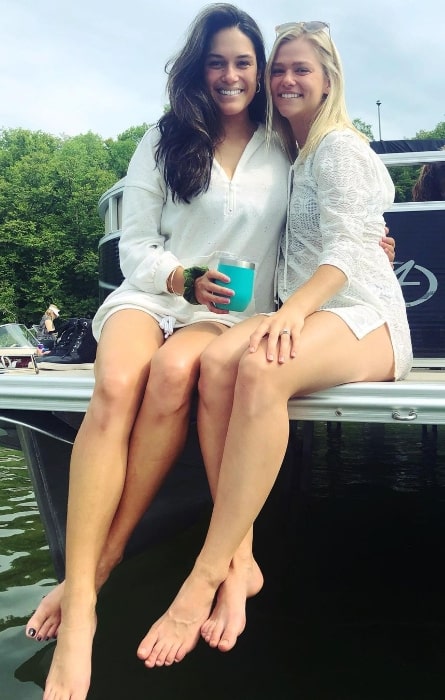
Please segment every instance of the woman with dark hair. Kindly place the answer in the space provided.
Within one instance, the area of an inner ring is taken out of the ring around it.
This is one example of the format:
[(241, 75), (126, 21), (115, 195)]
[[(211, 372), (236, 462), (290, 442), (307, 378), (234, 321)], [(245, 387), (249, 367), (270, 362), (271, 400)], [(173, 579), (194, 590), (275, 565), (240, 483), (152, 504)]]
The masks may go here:
[[(445, 201), (445, 160), (432, 163), (426, 164), (422, 166), (419, 177), (412, 189), (413, 201)], [(439, 150), (445, 151), (445, 146)]]
[(203, 68), (207, 61), (212, 37), (220, 30), (235, 27), (250, 40), (256, 57), (257, 69), (256, 92), (246, 104), (250, 130), (265, 120), (266, 99), (262, 79), (266, 60), (262, 36), (258, 27), (247, 14), (230, 5), (212, 5), (198, 16), (190, 33), (189, 40), (179, 54), (168, 62), (166, 67), (169, 72), (168, 90), (170, 109), (159, 121), (159, 127), (163, 137), (159, 145), (156, 156), (157, 165), (161, 163), (165, 181), (172, 191), (174, 199), (188, 201), (209, 188), (215, 151), (224, 131), (224, 115), (208, 88)]
[[(184, 446), (189, 422), (191, 398), (198, 380), (199, 358), (208, 343), (244, 317), (273, 308), (273, 281), (278, 244), (285, 220), (288, 159), (278, 142), (265, 146), (264, 46), (260, 30), (252, 18), (232, 5), (218, 3), (205, 8), (191, 25), (184, 47), (169, 66), (168, 91), (171, 109), (143, 137), (129, 165), (124, 194), (120, 262), (125, 279), (121, 286), (107, 297), (94, 318), (93, 331), (98, 342), (93, 396), (72, 450), (66, 540), (66, 578), (42, 602), (27, 624), (27, 636), (42, 640), (57, 635), (57, 643), (44, 694), (45, 700), (85, 699), (89, 685), (97, 592), (121, 558), (128, 538)], [(253, 299), (245, 312), (236, 314), (215, 308), (214, 303), (227, 304), (227, 290), (216, 283), (229, 278), (215, 270), (206, 270), (215, 251), (229, 251), (239, 257), (255, 260), (257, 272)], [(249, 593), (255, 594), (263, 583), (259, 571)]]

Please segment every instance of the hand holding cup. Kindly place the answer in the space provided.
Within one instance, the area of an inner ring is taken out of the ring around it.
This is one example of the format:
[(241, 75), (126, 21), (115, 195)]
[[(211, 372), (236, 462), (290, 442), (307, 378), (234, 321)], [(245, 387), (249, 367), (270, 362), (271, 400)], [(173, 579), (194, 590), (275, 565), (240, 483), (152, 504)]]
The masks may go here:
[(233, 256), (227, 255), (219, 257), (216, 270), (228, 277), (230, 281), (224, 282), (218, 279), (218, 285), (233, 291), (233, 295), (227, 295), (228, 303), (223, 304), (215, 303), (216, 308), (229, 311), (243, 311), (248, 307), (253, 295), (255, 271), (255, 263), (247, 260), (240, 260)]

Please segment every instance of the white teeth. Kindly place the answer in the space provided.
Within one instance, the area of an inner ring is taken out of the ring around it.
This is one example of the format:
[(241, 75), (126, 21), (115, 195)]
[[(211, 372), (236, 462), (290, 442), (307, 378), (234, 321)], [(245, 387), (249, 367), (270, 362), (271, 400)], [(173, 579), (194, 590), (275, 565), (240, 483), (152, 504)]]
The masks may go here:
[(302, 96), (301, 94), (297, 93), (283, 93), (279, 95), (281, 98), (288, 99), (297, 98)]
[(241, 94), (242, 90), (240, 89), (229, 90), (223, 89), (218, 90), (219, 93), (226, 96), (235, 96)]

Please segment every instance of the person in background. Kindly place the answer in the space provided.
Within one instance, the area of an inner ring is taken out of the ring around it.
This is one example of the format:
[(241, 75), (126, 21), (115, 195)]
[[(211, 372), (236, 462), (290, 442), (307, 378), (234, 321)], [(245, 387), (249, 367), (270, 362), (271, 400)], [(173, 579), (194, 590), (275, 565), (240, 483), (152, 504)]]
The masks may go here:
[(50, 350), (53, 349), (57, 336), (57, 331), (54, 324), (54, 320), (59, 317), (60, 311), (58, 307), (54, 304), (50, 304), (43, 315), (39, 323), (37, 331), (37, 340), (43, 344), (46, 350)]
[[(168, 81), (170, 109), (143, 138), (130, 163), (125, 184), (120, 259), (125, 281), (103, 302), (92, 324), (98, 343), (93, 396), (73, 448), (70, 470), (66, 555), (66, 579), (45, 598), (27, 624), (27, 635), (37, 639), (58, 638), (44, 694), (44, 700), (85, 699), (89, 687), (97, 592), (121, 558), (130, 535), (183, 448), (188, 430), (191, 402), (198, 381), (200, 358), (206, 346), (244, 318), (274, 309), (274, 278), (279, 240), (284, 229), (287, 201), (287, 181), (290, 161), (279, 140), (272, 135), (267, 145), (265, 135), (264, 43), (257, 25), (249, 15), (228, 3), (208, 5), (192, 23), (185, 44), (171, 64)], [(215, 308), (214, 303), (227, 303), (227, 290), (214, 282), (228, 280), (223, 274), (207, 268), (214, 252), (223, 250), (257, 262), (254, 298), (244, 313), (235, 314)], [(256, 594), (263, 583), (258, 566), (243, 596)], [(221, 585), (217, 605), (224, 608), (231, 589)], [(394, 257), (391, 238), (380, 243), (389, 247), (389, 257)], [(239, 635), (243, 622), (240, 614), (234, 623)], [(211, 471), (208, 476), (212, 493), (217, 488)], [(232, 569), (236, 572), (239, 564), (235, 556)], [(122, 343), (122, 338), (131, 338), (131, 343)]]
[[(445, 201), (445, 161), (439, 161), (423, 165), (421, 169), (419, 177), (412, 190), (413, 201), (419, 202), (424, 201)], [(445, 146), (439, 150), (444, 151)]]
[[(169, 665), (182, 660), (202, 636), (210, 645), (226, 652), (236, 641), (228, 636), (225, 621), (231, 611), (211, 610), (218, 589), (233, 577), (233, 558), (244, 559), (244, 576), (237, 575), (238, 597), (244, 596), (255, 566), (248, 540), (253, 524), (271, 490), (283, 460), (288, 441), (289, 423), (287, 405), (289, 398), (349, 382), (399, 380), (408, 374), (412, 361), (410, 336), (402, 290), (378, 245), (384, 213), (394, 200), (394, 186), (386, 169), (363, 135), (355, 129), (345, 110), (342, 64), (324, 22), (302, 22), (281, 26), (266, 69), (266, 86), (269, 99), (268, 136), (278, 131), (289, 154), (297, 155), (290, 174), (287, 226), (279, 249), (278, 290), (281, 306), (277, 311), (243, 321), (206, 347), (201, 358), (198, 425), (203, 455), (213, 458), (216, 486), (212, 516), (206, 540), (191, 572), (165, 614), (151, 628), (137, 650), (146, 667)], [(231, 599), (237, 599), (234, 585)]]

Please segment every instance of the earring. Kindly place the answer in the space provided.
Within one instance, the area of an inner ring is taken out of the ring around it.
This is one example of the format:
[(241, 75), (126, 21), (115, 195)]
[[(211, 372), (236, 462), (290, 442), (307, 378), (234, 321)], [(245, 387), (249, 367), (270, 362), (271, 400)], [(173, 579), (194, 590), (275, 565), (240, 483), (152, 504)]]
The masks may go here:
[(260, 79), (259, 81), (258, 79), (257, 84), (256, 94), (260, 93), (261, 89)]

